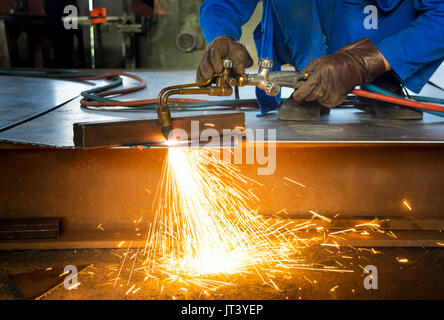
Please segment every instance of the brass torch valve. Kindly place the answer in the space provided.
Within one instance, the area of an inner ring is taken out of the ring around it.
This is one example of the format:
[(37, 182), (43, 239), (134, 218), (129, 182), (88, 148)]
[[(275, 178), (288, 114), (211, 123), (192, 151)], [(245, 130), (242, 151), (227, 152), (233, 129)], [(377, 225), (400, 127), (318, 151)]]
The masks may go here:
[(158, 121), (163, 135), (167, 140), (172, 129), (172, 121), (170, 111), (168, 104), (168, 98), (172, 95), (205, 94), (212, 96), (231, 96), (233, 92), (233, 87), (252, 86), (256, 86), (264, 91), (268, 96), (275, 96), (279, 94), (281, 87), (289, 87), (297, 89), (300, 85), (301, 81), (305, 81), (308, 77), (308, 74), (300, 72), (282, 71), (271, 72), (273, 65), (273, 61), (267, 58), (264, 58), (259, 60), (259, 69), (257, 74), (250, 74), (236, 75), (233, 71), (233, 62), (227, 58), (223, 60), (223, 72), (215, 75), (212, 79), (202, 82), (167, 87), (160, 91), (157, 102), (157, 109)]
[(282, 87), (290, 87), (296, 89), (300, 86), (301, 82), (308, 79), (308, 74), (302, 72), (282, 71), (270, 71), (273, 67), (273, 61), (267, 58), (263, 58), (258, 61), (259, 69), (257, 74), (246, 74), (232, 78), (230, 78), (229, 83), (232, 86), (256, 86), (261, 89), (264, 90), (267, 95), (272, 96), (278, 95)]

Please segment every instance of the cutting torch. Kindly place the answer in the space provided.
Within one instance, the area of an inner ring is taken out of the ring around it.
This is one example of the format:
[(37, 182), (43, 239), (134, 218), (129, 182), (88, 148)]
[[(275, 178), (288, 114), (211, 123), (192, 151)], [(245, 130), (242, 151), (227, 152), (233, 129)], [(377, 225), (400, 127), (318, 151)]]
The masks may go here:
[(162, 133), (167, 141), (172, 129), (172, 120), (168, 102), (168, 98), (173, 95), (206, 94), (212, 96), (231, 96), (233, 93), (233, 87), (256, 86), (261, 89), (269, 96), (274, 96), (278, 95), (282, 87), (288, 87), (296, 89), (310, 76), (307, 73), (290, 71), (270, 71), (273, 67), (273, 61), (267, 58), (262, 58), (259, 62), (259, 68), (257, 74), (248, 74), (238, 75), (233, 72), (233, 62), (228, 59), (223, 59), (223, 71), (207, 81), (166, 87), (160, 91), (157, 101), (157, 108), (158, 122)]

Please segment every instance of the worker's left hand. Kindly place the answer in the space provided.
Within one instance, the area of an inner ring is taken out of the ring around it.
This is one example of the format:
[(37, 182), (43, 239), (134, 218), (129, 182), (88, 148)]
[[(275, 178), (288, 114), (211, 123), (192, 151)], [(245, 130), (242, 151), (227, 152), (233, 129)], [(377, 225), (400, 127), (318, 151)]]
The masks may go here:
[(245, 68), (249, 68), (253, 65), (253, 61), (245, 46), (233, 38), (228, 36), (219, 36), (211, 42), (203, 53), (197, 70), (196, 77), (196, 82), (202, 82), (213, 78), (215, 74), (223, 72), (223, 59), (226, 58), (233, 61), (233, 69), (236, 74), (241, 75), (245, 73)]
[(310, 74), (308, 80), (301, 85), (295, 92), (293, 96), (296, 101), (316, 101), (325, 106), (331, 108), (342, 104), (348, 94), (358, 85), (372, 82), (373, 80), (387, 71), (387, 63), (382, 54), (373, 43), (373, 42), (367, 39), (363, 39), (340, 49), (332, 55), (323, 56), (314, 60), (307, 65), (303, 71)]

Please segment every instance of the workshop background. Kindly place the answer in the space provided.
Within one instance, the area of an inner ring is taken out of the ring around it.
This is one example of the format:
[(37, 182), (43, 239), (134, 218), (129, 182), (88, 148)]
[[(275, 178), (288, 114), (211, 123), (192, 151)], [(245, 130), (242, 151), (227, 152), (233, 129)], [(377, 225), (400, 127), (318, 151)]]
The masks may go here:
[[(195, 69), (206, 44), (198, 24), (198, 11), (202, 0), (181, 1), (177, 0), (97, 0), (93, 2), (88, 0), (5, 0), (0, 3), (0, 67), (70, 68), (139, 68), (162, 69)], [(66, 30), (63, 26), (62, 18), (63, 10), (67, 5), (75, 5), (78, 9), (78, 16), (88, 17), (91, 8), (106, 8), (107, 23), (93, 25), (89, 19), (80, 20), (78, 30)], [(241, 41), (245, 44), (257, 63), (257, 58), (252, 36), (253, 30), (260, 20), (263, 3), (260, 2), (250, 21), (243, 28), (243, 36)]]
[[(119, 68), (131, 69), (140, 68), (156, 70), (195, 70), (206, 44), (205, 40), (199, 27), (199, 8), (203, 0), (78, 0), (2, 0), (0, 4), (0, 67), (28, 68), (108, 69)], [(253, 38), (253, 31), (262, 18), (262, 1), (258, 1), (258, 5), (249, 21), (242, 28), (242, 36), (240, 40), (246, 47), (254, 61), (252, 69), (256, 68), (258, 60)], [(62, 17), (64, 8), (70, 5), (76, 5), (80, 18), (77, 30), (68, 30), (63, 27)], [(92, 8), (106, 8), (107, 20), (94, 25), (89, 17)], [(444, 67), (442, 64), (436, 74), (442, 74)], [(439, 83), (436, 77), (434, 81)]]

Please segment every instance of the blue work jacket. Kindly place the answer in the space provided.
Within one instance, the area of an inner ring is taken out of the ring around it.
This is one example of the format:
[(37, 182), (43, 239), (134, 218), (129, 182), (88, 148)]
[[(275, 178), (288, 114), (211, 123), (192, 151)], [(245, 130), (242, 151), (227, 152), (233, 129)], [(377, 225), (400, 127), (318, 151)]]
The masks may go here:
[[(280, 70), (281, 65), (289, 63), (300, 70), (310, 61), (325, 54), (329, 54), (346, 45), (364, 38), (372, 40), (388, 61), (403, 84), (412, 91), (418, 93), (442, 62), (444, 57), (444, 0), (439, 0), (263, 0), (263, 11), (262, 20), (254, 31), (254, 39), (259, 57), (267, 57), (275, 61), (273, 70)], [(238, 40), (241, 36), (241, 26), (248, 21), (258, 4), (258, 0), (205, 0), (200, 9), (200, 25), (207, 43), (222, 35), (231, 36)], [(255, 89), (261, 108), (261, 115), (276, 109), (280, 101), (280, 97), (270, 98), (260, 89)]]

